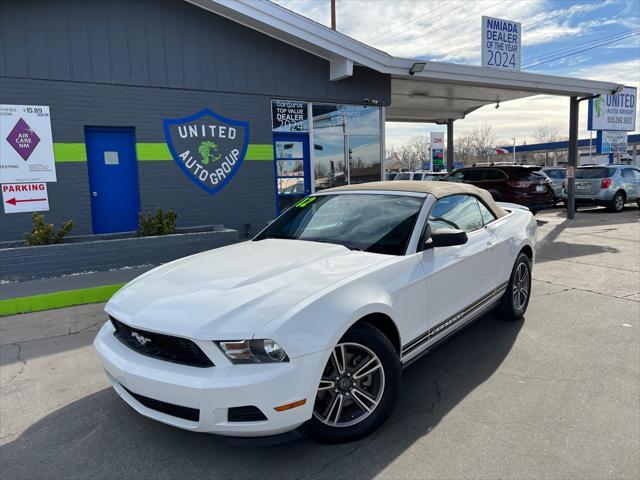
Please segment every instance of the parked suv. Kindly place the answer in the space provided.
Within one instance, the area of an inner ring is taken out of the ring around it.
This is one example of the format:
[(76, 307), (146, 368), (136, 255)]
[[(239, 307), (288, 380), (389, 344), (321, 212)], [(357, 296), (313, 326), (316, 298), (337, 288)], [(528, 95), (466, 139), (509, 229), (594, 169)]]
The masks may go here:
[[(640, 169), (634, 166), (619, 164), (611, 164), (607, 165), (597, 165), (583, 166), (576, 169), (575, 179), (576, 205), (583, 205), (587, 204), (607, 207), (610, 211), (619, 212), (623, 210), (625, 203), (637, 202), (640, 207)], [(563, 183), (563, 199), (567, 199), (566, 185)]]
[(458, 169), (453, 171), (441, 180), (448, 181), (468, 183), (484, 189), (488, 190), (497, 201), (509, 202), (526, 206), (534, 213), (541, 209), (553, 207), (553, 192), (550, 179), (539, 173), (541, 167), (510, 164), (504, 165), (489, 164), (485, 166), (475, 166)]
[(540, 172), (548, 177), (551, 181), (554, 196), (553, 200), (555, 204), (562, 200), (562, 184), (566, 177), (566, 168), (560, 167), (543, 167)]
[(426, 181), (436, 181), (440, 179), (446, 175), (446, 172), (420, 171), (416, 171), (412, 172), (401, 172), (397, 174), (394, 178), (394, 180), (403, 180)]

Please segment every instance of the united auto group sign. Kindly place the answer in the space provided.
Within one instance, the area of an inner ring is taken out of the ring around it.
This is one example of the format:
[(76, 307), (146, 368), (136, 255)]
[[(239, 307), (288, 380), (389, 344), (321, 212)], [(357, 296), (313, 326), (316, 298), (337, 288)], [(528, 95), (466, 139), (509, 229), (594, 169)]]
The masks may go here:
[(182, 118), (164, 120), (164, 130), (166, 142), (175, 161), (187, 177), (202, 189), (213, 195), (222, 189), (235, 175), (239, 169), (246, 155), (249, 139), (249, 126), (248, 122), (229, 119), (217, 114), (208, 108), (193, 115)]

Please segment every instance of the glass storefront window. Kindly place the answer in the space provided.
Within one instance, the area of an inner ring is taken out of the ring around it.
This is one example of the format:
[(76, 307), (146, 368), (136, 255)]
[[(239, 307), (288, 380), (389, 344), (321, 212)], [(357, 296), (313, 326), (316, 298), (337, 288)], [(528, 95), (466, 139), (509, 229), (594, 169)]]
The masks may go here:
[(276, 158), (283, 159), (301, 159), (304, 157), (303, 148), (303, 143), (293, 141), (289, 142), (277, 141), (276, 144)]
[(320, 134), (314, 134), (313, 139), (313, 165), (315, 190), (319, 190), (347, 184), (345, 168), (345, 159), (344, 136), (340, 135)]
[(281, 195), (304, 195), (305, 191), (304, 184), (304, 180), (301, 178), (277, 178), (278, 188), (278, 193)]
[(300, 177), (304, 176), (304, 164), (303, 160), (281, 160), (276, 160), (277, 164), (277, 173), (278, 177)]
[(380, 137), (376, 135), (366, 136), (354, 136), (350, 135), (348, 139), (349, 143), (350, 171), (350, 184), (369, 182), (372, 181), (379, 181), (381, 177)]
[(314, 131), (325, 134), (330, 133), (336, 134), (361, 135), (380, 135), (380, 107), (351, 105), (334, 105), (314, 104), (312, 108), (313, 114), (313, 125)]

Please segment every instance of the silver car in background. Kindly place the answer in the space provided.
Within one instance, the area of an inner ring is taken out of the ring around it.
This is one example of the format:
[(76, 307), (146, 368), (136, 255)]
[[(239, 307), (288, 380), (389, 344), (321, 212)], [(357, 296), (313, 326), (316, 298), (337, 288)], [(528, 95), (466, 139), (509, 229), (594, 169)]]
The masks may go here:
[(566, 168), (560, 167), (544, 167), (538, 172), (545, 175), (551, 181), (553, 193), (553, 199), (554, 205), (561, 201), (562, 201), (562, 195), (563, 183), (566, 177)]
[[(576, 169), (575, 182), (576, 205), (595, 205), (607, 207), (610, 211), (619, 212), (623, 210), (625, 204), (635, 202), (640, 206), (640, 169), (632, 165), (610, 164), (606, 165), (599, 165), (583, 166)], [(567, 194), (565, 182), (563, 184), (563, 192), (562, 196), (566, 203)]]

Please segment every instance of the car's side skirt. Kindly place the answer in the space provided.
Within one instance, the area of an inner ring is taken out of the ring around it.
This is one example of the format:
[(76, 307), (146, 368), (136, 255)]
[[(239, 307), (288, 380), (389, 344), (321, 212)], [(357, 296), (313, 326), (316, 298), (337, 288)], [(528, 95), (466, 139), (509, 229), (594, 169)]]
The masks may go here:
[[(496, 289), (465, 308), (436, 325), (402, 347), (402, 354), (401, 361), (405, 367), (405, 361), (410, 362), (418, 358), (433, 348), (452, 334), (479, 317), (495, 306), (500, 300), (507, 290), (508, 282), (505, 282)], [(413, 356), (413, 354), (424, 347), (428, 347), (421, 351), (419, 355)], [(412, 356), (409, 360), (405, 360), (408, 356)]]

